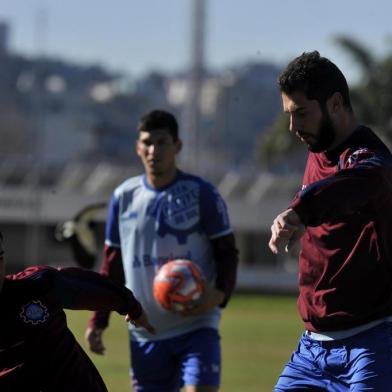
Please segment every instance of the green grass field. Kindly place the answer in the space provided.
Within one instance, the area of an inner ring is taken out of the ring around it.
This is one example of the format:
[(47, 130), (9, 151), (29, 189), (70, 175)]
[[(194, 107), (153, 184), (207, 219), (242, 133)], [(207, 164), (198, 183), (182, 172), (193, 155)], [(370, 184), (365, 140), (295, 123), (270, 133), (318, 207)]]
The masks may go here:
[[(295, 297), (288, 297), (236, 294), (223, 314), (221, 329), (223, 355), (222, 392), (267, 392), (271, 391), (282, 368), (288, 359), (291, 352), (296, 346), (297, 341), (302, 329), (302, 325), (296, 312)], [(107, 349), (105, 356), (90, 355), (103, 377), (110, 392), (123, 392), (130, 391), (128, 372), (128, 344), (126, 326), (120, 316), (113, 314), (111, 320), (111, 325), (104, 335), (104, 339)], [(82, 346), (87, 350), (83, 336), (89, 312), (67, 311), (69, 325)]]

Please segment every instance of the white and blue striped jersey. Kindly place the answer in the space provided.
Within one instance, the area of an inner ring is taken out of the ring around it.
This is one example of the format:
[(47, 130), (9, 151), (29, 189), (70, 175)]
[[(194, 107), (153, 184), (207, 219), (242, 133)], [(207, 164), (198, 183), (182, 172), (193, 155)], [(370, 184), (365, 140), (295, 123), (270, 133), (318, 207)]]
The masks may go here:
[(127, 180), (115, 189), (110, 205), (105, 240), (107, 245), (121, 249), (126, 285), (141, 303), (151, 323), (157, 330), (157, 335), (153, 337), (142, 329), (131, 326), (133, 339), (146, 340), (170, 338), (203, 327), (218, 328), (221, 309), (217, 308), (205, 315), (186, 317), (164, 310), (154, 299), (152, 289), (154, 277), (160, 266), (172, 259), (181, 258), (192, 260), (201, 270), (206, 279), (213, 285), (215, 278), (215, 264), (210, 240), (226, 235), (232, 232), (225, 203), (215, 188), (209, 183), (198, 177), (178, 171), (176, 178), (167, 186), (158, 190), (151, 187), (148, 183), (145, 175), (136, 176)]

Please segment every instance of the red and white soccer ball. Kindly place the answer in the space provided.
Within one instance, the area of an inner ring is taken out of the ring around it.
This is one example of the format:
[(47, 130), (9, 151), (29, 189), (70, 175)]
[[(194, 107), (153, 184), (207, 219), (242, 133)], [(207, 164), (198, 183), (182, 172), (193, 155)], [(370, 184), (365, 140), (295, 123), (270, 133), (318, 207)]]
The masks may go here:
[(154, 278), (153, 291), (154, 299), (164, 308), (168, 310), (180, 311), (185, 309), (190, 305), (192, 301), (197, 301), (202, 295), (204, 291), (203, 278), (202, 274), (198, 267), (189, 260), (181, 259), (177, 259), (168, 262), (161, 267)]

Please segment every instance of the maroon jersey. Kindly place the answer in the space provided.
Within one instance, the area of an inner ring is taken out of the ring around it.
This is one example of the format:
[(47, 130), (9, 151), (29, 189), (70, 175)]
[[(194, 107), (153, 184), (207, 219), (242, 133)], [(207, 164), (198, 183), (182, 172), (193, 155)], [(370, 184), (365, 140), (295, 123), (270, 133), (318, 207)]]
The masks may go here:
[(81, 392), (96, 392), (107, 391), (104, 383), (94, 365), (78, 343), (66, 324), (66, 316), (63, 309), (114, 310), (124, 315), (128, 313), (134, 318), (138, 318), (142, 309), (130, 291), (123, 287), (119, 287), (97, 273), (76, 268), (67, 268), (58, 270), (48, 267), (31, 267), (20, 273), (6, 277), (0, 297), (1, 320), (0, 325), (0, 392), (26, 391)]
[(302, 239), (299, 266), (299, 292), (298, 307), (306, 329), (313, 331), (330, 331), (351, 328), (392, 314), (392, 157), (387, 148), (369, 128), (358, 127), (348, 140), (331, 152), (321, 153), (309, 153), (302, 190), (296, 197), (291, 205), (307, 228)]

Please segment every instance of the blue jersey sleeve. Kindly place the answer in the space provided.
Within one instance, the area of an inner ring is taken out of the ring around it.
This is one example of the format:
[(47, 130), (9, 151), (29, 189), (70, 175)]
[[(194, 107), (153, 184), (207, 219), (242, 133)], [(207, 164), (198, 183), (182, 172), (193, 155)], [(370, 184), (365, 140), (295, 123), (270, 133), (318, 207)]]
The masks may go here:
[(109, 206), (108, 213), (108, 217), (106, 225), (105, 242), (107, 245), (115, 247), (120, 247), (121, 245), (120, 237), (119, 232), (119, 199), (114, 193)]
[(226, 204), (216, 189), (210, 184), (206, 183), (202, 183), (200, 196), (201, 214), (202, 225), (205, 232), (210, 239), (214, 239), (232, 232), (232, 228), (231, 228)]

